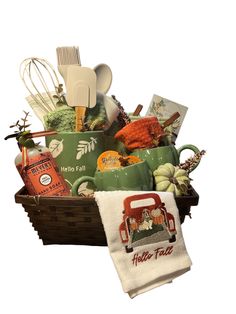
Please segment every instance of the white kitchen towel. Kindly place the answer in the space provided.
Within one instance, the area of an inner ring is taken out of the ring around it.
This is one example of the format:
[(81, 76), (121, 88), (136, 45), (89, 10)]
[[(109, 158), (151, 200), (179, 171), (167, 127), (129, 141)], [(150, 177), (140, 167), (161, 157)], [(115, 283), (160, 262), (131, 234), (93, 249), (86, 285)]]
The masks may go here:
[(109, 249), (112, 258), (122, 284), (123, 290), (132, 298), (139, 294), (169, 282), (189, 270), (191, 265), (191, 261), (185, 246), (180, 223), (178, 210), (172, 193), (168, 192), (150, 192), (128, 191), (116, 191), (112, 192), (95, 192), (95, 198), (97, 202), (105, 231)]

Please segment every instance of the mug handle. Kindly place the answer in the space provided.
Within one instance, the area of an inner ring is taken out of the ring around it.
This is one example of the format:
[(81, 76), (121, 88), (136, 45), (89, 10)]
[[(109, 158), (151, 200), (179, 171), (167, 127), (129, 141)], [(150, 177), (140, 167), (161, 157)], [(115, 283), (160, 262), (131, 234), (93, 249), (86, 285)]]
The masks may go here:
[(83, 177), (79, 178), (73, 183), (71, 191), (72, 192), (72, 196), (78, 196), (78, 189), (80, 185), (84, 182), (92, 182), (95, 186), (95, 181), (94, 177), (86, 176), (81, 176)]
[[(199, 153), (200, 151), (196, 146), (189, 144), (185, 144), (187, 145), (184, 145), (177, 149), (178, 155), (180, 160), (180, 155), (183, 150), (188, 149), (192, 150), (195, 153)], [(191, 172), (199, 165), (201, 158), (196, 165), (192, 168)]]

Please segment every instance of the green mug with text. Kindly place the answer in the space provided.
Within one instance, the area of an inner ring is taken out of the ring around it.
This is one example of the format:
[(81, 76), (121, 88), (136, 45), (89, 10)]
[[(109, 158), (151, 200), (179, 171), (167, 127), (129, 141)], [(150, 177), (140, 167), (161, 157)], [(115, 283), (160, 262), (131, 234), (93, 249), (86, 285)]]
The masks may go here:
[(89, 182), (93, 183), (96, 187), (96, 191), (110, 191), (121, 190), (144, 191), (149, 191), (153, 190), (153, 180), (152, 173), (147, 164), (146, 161), (141, 161), (143, 162), (133, 164), (129, 166), (116, 169), (109, 170), (103, 171), (96, 171), (94, 176), (84, 176), (77, 179), (74, 183), (72, 187), (72, 195), (78, 195), (78, 190), (81, 184), (85, 182)]
[(60, 171), (71, 189), (72, 185), (79, 177), (87, 175), (89, 176), (93, 176), (96, 170), (97, 164), (97, 159), (101, 153), (105, 151), (105, 144), (104, 135), (103, 131), (88, 131), (86, 132), (61, 132), (55, 135), (50, 136), (46, 137), (46, 146), (48, 147), (52, 154)]

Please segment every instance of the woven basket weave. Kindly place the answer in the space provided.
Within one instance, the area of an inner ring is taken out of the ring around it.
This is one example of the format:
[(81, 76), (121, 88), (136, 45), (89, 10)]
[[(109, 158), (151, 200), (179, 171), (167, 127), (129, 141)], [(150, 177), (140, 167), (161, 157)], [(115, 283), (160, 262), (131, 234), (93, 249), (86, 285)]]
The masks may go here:
[[(51, 244), (71, 244), (94, 245), (103, 246), (107, 244), (105, 235), (98, 208), (94, 198), (84, 197), (74, 197), (70, 196), (66, 197), (36, 197), (27, 195), (27, 189), (24, 187), (14, 195), (16, 203), (21, 203), (28, 215), (30, 221), (37, 232), (40, 239), (42, 239), (44, 245)], [(191, 191), (191, 195), (186, 196), (176, 197), (176, 203), (179, 210), (181, 222), (183, 222), (186, 215), (189, 215), (191, 206), (194, 206), (198, 204), (199, 196), (193, 188)]]

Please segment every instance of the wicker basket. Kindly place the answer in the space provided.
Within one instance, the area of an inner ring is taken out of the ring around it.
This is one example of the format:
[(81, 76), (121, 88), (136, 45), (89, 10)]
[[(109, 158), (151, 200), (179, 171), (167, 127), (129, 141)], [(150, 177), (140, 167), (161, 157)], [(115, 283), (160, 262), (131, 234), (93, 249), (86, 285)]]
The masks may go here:
[[(44, 245), (51, 244), (71, 244), (94, 245), (103, 246), (107, 245), (106, 239), (98, 208), (94, 198), (84, 197), (36, 197), (27, 195), (27, 191), (24, 186), (21, 190), (16, 193), (15, 198), (16, 203), (21, 203), (27, 213), (30, 220), (40, 239), (42, 239)], [(180, 214), (181, 224), (184, 220), (186, 215), (190, 215), (190, 207), (198, 204), (199, 196), (193, 188), (191, 190), (191, 195), (186, 196), (176, 197), (176, 201)]]

